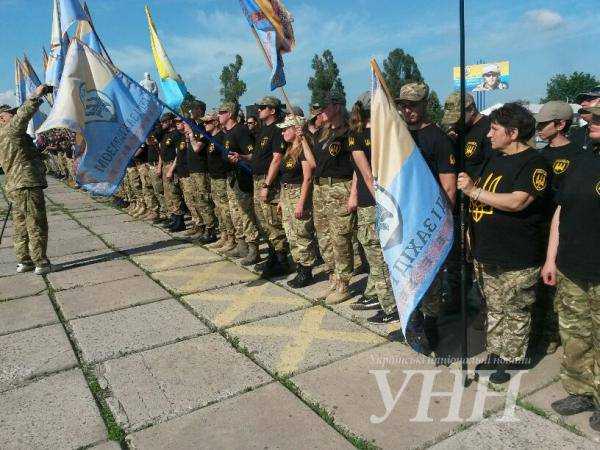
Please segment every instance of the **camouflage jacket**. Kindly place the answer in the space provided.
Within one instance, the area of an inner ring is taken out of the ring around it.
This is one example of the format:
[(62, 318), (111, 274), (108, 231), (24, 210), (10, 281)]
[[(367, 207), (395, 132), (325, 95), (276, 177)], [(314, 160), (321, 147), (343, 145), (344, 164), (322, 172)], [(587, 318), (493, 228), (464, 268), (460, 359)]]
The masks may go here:
[(25, 102), (17, 111), (9, 123), (0, 126), (0, 163), (6, 175), (5, 180), (5, 189), (7, 193), (18, 189), (34, 187), (47, 187), (43, 157), (26, 131), (29, 122), (41, 104), (40, 100), (29, 100)]

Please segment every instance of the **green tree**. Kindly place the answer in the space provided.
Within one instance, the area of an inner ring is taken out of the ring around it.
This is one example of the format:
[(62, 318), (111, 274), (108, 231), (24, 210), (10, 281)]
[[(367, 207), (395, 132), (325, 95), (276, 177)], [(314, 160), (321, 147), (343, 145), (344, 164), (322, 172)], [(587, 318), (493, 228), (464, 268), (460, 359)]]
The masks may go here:
[(401, 87), (406, 83), (417, 82), (423, 82), (424, 80), (414, 58), (409, 54), (404, 52), (402, 49), (396, 48), (390, 52), (388, 56), (383, 62), (383, 76), (394, 98), (399, 96)]
[(331, 51), (328, 49), (323, 52), (322, 56), (315, 55), (312, 61), (312, 67), (314, 71), (314, 75), (308, 80), (308, 87), (311, 92), (311, 103), (324, 103), (326, 96), (329, 91), (334, 90), (341, 93), (345, 98), (346, 96), (343, 84), (341, 80), (338, 67)]
[(220, 89), (221, 101), (229, 101), (239, 103), (239, 98), (246, 92), (247, 88), (246, 83), (239, 78), (239, 73), (243, 64), (243, 60), (240, 55), (236, 55), (234, 62), (224, 67), (220, 76), (220, 80), (222, 85)]
[(432, 122), (439, 124), (441, 122), (444, 112), (442, 105), (440, 103), (437, 93), (433, 89), (430, 93), (428, 102), (427, 111), (428, 116)]
[(571, 75), (561, 74), (557, 74), (552, 77), (547, 84), (546, 97), (540, 100), (543, 103), (554, 100), (560, 100), (572, 103), (575, 101), (575, 97), (580, 93), (589, 91), (600, 84), (597, 78), (592, 74), (580, 72), (575, 72)]

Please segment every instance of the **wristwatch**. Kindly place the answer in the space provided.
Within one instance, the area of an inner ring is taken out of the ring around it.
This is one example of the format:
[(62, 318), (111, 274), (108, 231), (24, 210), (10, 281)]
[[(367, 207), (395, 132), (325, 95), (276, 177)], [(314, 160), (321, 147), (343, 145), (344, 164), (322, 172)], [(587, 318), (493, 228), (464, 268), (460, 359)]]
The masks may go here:
[(265, 182), (261, 185), (261, 188), (266, 189), (270, 189), (271, 186)]

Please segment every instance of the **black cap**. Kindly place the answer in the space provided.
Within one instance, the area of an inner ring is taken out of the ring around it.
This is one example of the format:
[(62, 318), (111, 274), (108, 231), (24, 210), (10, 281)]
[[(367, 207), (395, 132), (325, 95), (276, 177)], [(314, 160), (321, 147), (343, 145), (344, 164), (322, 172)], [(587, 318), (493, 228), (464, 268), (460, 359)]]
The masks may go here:
[(590, 99), (600, 98), (600, 86), (597, 86), (588, 92), (584, 92), (577, 95), (576, 100), (575, 98), (576, 103), (580, 104), (583, 101)]

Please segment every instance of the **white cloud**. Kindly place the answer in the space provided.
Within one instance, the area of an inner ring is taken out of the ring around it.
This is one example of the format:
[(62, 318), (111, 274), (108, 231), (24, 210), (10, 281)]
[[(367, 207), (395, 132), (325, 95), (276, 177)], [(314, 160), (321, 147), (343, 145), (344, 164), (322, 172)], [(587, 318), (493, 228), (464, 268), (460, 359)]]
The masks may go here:
[(556, 28), (561, 25), (565, 22), (563, 17), (558, 13), (554, 11), (546, 9), (529, 10), (525, 14), (526, 19), (530, 20), (539, 27), (543, 29), (552, 29)]
[(15, 96), (14, 91), (10, 90), (8, 90), (4, 92), (0, 92), (0, 104), (4, 104), (15, 105)]

